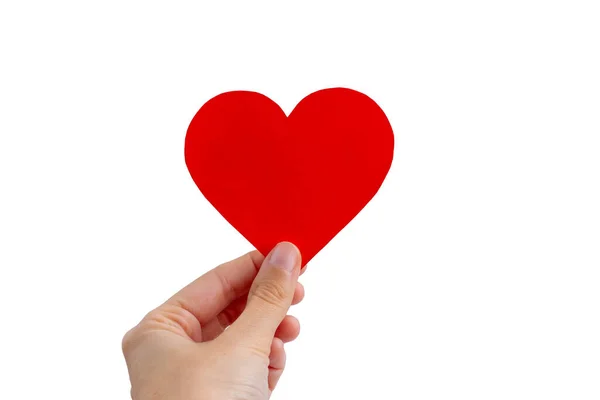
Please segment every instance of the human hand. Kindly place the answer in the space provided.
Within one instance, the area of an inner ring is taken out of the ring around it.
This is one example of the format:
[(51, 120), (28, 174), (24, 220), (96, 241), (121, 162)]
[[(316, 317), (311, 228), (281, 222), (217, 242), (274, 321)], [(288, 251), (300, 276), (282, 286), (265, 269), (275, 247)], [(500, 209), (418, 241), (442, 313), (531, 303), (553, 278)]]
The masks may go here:
[(301, 257), (297, 248), (292, 243), (282, 242), (265, 258), (256, 250), (215, 268), (184, 288), (163, 304), (146, 315), (140, 323), (124, 335), (122, 345), (131, 383), (131, 395), (134, 400), (188, 400), (195, 399), (228, 400), (232, 399), (259, 400), (269, 399), (284, 369), (286, 357), (284, 343), (295, 339), (299, 333), (299, 323), (294, 317), (286, 315), (290, 306), (301, 301), (304, 295), (304, 287), (297, 281), (300, 274)]

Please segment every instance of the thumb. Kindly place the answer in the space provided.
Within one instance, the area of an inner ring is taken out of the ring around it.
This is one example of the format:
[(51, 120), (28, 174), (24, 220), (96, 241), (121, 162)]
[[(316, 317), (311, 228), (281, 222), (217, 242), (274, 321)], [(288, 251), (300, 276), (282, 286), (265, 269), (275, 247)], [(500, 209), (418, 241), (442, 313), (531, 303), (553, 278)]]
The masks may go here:
[(301, 256), (297, 247), (290, 242), (281, 242), (271, 251), (262, 264), (249, 292), (247, 303), (244, 311), (227, 331), (234, 336), (237, 344), (245, 345), (264, 352), (268, 355), (275, 332), (287, 313), (292, 301), (300, 270)]

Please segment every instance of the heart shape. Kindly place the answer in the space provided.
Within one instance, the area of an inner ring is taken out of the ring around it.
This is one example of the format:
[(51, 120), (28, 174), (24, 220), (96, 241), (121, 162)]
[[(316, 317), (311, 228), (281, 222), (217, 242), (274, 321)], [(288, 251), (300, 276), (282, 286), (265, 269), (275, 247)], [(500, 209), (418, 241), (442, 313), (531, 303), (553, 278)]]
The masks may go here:
[(204, 196), (228, 222), (265, 256), (279, 241), (293, 242), (300, 250), (304, 266), (351, 221), (376, 194), (390, 169), (393, 157), (394, 137), (390, 123), (384, 113), (374, 101), (362, 93), (347, 88), (332, 88), (314, 92), (303, 99), (287, 117), (277, 104), (262, 94), (248, 91), (227, 92), (216, 96), (204, 104), (191, 121), (185, 139), (185, 161), (192, 178)]

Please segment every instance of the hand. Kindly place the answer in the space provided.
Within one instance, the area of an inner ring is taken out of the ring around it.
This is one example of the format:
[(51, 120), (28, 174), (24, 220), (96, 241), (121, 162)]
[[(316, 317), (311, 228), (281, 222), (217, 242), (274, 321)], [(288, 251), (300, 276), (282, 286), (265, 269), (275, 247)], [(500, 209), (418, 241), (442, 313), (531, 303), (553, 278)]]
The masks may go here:
[(290, 243), (282, 242), (265, 258), (255, 251), (215, 268), (199, 278), (143, 318), (141, 322), (124, 336), (122, 345), (131, 383), (131, 395), (134, 400), (160, 399), (179, 400), (201, 399), (220, 400), (240, 399), (249, 400), (268, 400), (284, 369), (286, 357), (284, 343), (295, 339), (299, 333), (299, 323), (294, 317), (286, 315), (290, 306), (301, 301), (304, 295), (303, 286), (297, 282), (300, 272), (301, 258), (298, 249)]

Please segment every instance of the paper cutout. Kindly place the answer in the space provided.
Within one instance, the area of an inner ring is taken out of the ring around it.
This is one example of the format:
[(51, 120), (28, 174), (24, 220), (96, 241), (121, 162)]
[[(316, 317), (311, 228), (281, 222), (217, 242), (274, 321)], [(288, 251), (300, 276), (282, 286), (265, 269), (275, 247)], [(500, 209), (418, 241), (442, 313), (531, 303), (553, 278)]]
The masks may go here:
[(190, 123), (185, 140), (185, 160), (192, 178), (204, 196), (228, 222), (265, 256), (279, 241), (290, 241), (299, 247), (304, 266), (360, 212), (378, 191), (390, 168), (393, 159), (394, 137), (390, 123), (384, 113), (374, 101), (360, 92), (343, 88), (331, 88), (315, 92), (304, 98), (287, 117), (277, 104), (260, 93), (245, 91), (227, 92), (216, 96), (202, 106)]

